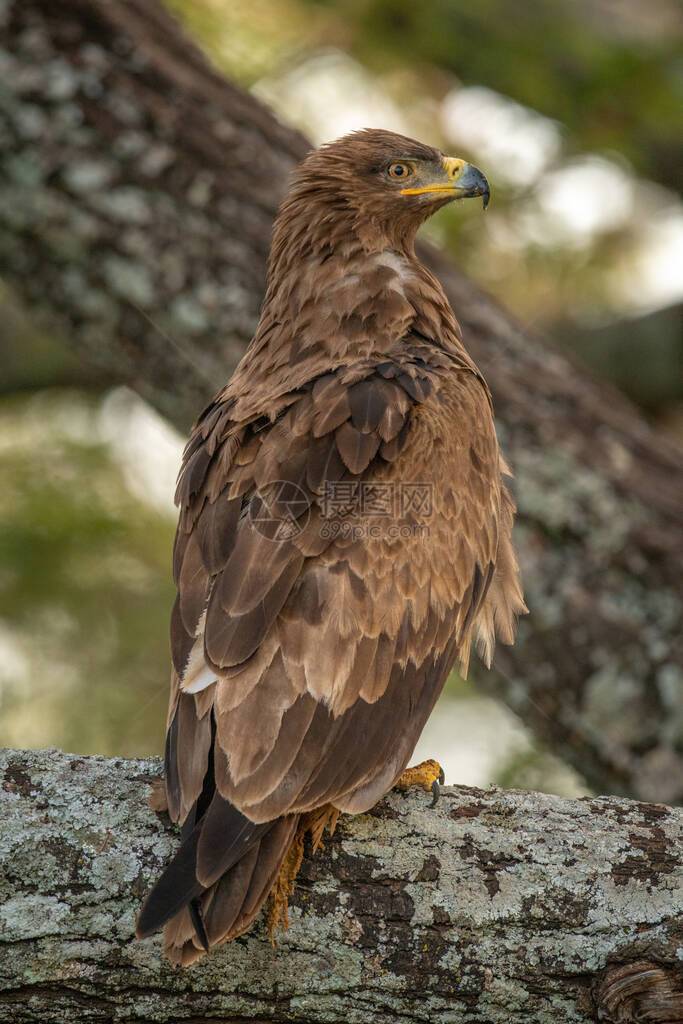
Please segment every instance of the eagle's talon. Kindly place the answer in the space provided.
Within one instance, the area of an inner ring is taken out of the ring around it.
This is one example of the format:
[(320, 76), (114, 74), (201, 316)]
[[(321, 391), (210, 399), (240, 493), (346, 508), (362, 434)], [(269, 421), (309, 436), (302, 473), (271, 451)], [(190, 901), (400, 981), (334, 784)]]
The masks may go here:
[(395, 784), (395, 788), (404, 791), (416, 786), (432, 794), (432, 801), (429, 807), (434, 807), (438, 801), (440, 793), (440, 785), (446, 781), (443, 769), (437, 761), (431, 759), (405, 770)]

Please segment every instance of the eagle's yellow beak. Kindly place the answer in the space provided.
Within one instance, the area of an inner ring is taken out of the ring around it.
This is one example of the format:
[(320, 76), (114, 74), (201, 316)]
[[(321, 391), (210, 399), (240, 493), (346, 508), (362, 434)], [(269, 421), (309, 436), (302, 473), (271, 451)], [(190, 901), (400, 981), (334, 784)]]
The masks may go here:
[(445, 157), (442, 162), (442, 175), (439, 180), (421, 187), (401, 189), (401, 195), (416, 195), (428, 193), (434, 193), (444, 195), (451, 195), (455, 198), (464, 198), (476, 196), (482, 196), (484, 209), (488, 206), (490, 194), (490, 189), (486, 178), (480, 170), (474, 166), (459, 158)]

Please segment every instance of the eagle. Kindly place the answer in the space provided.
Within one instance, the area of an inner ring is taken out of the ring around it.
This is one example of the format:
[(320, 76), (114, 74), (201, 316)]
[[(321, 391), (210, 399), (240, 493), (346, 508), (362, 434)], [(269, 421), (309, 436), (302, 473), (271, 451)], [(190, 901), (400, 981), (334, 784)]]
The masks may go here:
[(319, 147), (300, 164), (274, 224), (265, 298), (255, 335), (232, 377), (198, 418), (185, 449), (175, 498), (180, 511), (172, 561), (177, 594), (171, 617), (172, 674), (165, 755), (165, 802), (171, 819), (182, 825), (180, 847), (146, 898), (137, 921), (138, 938), (164, 928), (164, 953), (183, 967), (249, 928), (271, 892), (271, 926), (285, 911), (308, 828), (316, 844), (340, 813), (365, 813), (393, 786), (416, 784), (438, 792), (441, 767), (432, 760), (405, 772), (418, 738), (456, 661), (466, 671), (473, 642), (489, 665), (495, 638), (512, 644), (517, 615), (525, 610), (511, 535), (515, 507), (502, 477), (510, 472), (498, 449), (489, 389), (463, 345), (460, 328), (438, 281), (417, 259), (413, 241), (423, 220), (454, 199), (490, 196), (485, 175), (464, 160), (386, 130), (365, 129)]

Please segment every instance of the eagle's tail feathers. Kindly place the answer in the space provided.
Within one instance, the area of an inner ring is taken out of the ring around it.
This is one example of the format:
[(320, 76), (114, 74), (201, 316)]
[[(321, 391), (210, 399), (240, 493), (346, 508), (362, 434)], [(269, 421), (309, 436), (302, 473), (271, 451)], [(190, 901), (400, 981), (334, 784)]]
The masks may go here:
[[(196, 821), (196, 806), (191, 812), (184, 826), (180, 848), (146, 897), (136, 924), (137, 938), (145, 938), (160, 930), (168, 921), (206, 893), (235, 865), (258, 846), (260, 839), (274, 826), (274, 822), (254, 823), (215, 791), (204, 814)], [(196, 905), (188, 914), (190, 921), (197, 912)]]
[(200, 958), (213, 946), (234, 939), (249, 928), (261, 909), (279, 875), (280, 869), (295, 837), (299, 820), (299, 815), (287, 815), (272, 822), (245, 854), (225, 872), (221, 878), (201, 893), (194, 903), (186, 906), (166, 923), (164, 929), (164, 952), (169, 960), (182, 966), (187, 966)]

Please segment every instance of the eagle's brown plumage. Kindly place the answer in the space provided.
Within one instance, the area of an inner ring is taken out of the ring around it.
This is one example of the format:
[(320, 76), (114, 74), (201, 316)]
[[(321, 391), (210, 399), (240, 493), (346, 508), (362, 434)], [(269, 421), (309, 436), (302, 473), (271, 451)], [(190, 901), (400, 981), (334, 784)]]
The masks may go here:
[[(234, 937), (251, 925), (277, 876), (302, 814), (328, 803), (349, 813), (367, 810), (394, 784), (405, 767), (454, 661), (466, 668), (473, 639), (489, 662), (495, 636), (511, 644), (516, 616), (524, 608), (510, 536), (514, 507), (505, 486), (487, 386), (461, 343), (460, 330), (439, 283), (416, 259), (412, 243), (418, 226), (437, 208), (460, 194), (489, 194), (481, 172), (416, 142), (384, 131), (363, 131), (313, 152), (301, 167), (275, 224), (267, 292), (257, 333), (232, 379), (199, 418), (185, 452), (177, 493), (180, 517), (173, 556), (178, 595), (171, 623), (173, 666), (166, 755), (167, 800), (171, 819), (184, 823), (181, 848), (148, 897), (138, 923), (139, 936), (165, 925), (164, 950), (173, 961), (188, 965), (211, 946)], [(351, 514), (358, 484), (375, 486), (419, 484), (430, 494), (431, 510), (393, 508), (379, 520)], [(350, 496), (347, 510), (327, 506), (331, 485)], [(380, 523), (375, 535), (347, 526)]]

